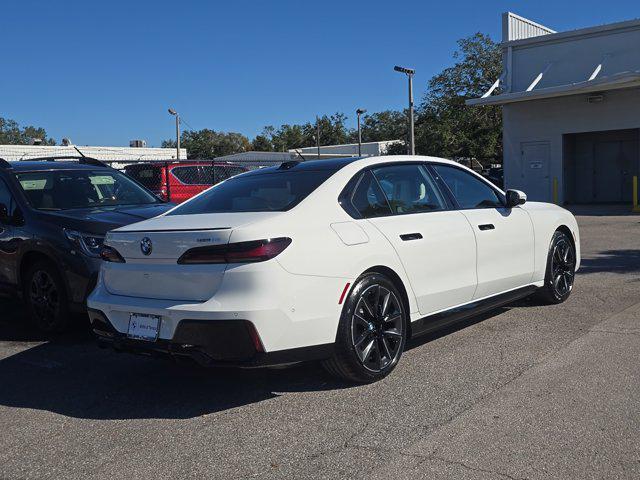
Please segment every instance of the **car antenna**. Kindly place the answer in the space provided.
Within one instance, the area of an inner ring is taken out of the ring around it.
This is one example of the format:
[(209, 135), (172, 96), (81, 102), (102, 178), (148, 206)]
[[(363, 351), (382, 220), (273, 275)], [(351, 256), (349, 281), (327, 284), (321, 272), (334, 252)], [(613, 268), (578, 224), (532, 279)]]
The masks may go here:
[(299, 149), (294, 149), (295, 153), (302, 158), (303, 161), (306, 161), (306, 158), (300, 153)]
[(73, 145), (73, 147), (84, 159), (85, 155), (76, 147), (78, 146)]
[(113, 168), (101, 161), (91, 157), (86, 157), (83, 152), (74, 145), (73, 144), (73, 148), (80, 154), (82, 158), (79, 161), (79, 163), (88, 164), (86, 165), (100, 166), (104, 167)]

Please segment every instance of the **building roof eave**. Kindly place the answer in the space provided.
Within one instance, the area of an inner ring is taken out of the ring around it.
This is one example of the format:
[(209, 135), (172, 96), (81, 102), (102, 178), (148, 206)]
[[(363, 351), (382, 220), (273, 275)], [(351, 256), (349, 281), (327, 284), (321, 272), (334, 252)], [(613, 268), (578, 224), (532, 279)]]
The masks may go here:
[[(520, 39), (505, 41), (501, 43), (502, 48), (526, 46), (542, 43), (554, 42), (572, 40), (576, 38), (607, 33), (617, 30), (634, 29), (640, 27), (640, 19), (636, 19), (582, 28), (574, 30), (559, 32), (555, 32), (545, 35), (541, 35)], [(524, 19), (530, 22), (530, 20)]]
[(525, 91), (501, 94), (487, 97), (470, 99), (465, 102), (467, 106), (497, 105), (542, 99), (590, 93), (594, 92), (636, 87), (640, 86), (640, 70), (629, 72), (623, 72), (605, 77), (570, 84), (548, 87), (530, 91)]

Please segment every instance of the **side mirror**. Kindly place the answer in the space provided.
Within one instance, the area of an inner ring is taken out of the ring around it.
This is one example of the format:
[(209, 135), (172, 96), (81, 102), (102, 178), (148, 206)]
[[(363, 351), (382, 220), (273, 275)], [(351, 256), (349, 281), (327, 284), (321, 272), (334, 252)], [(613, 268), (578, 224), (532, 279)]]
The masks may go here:
[(521, 191), (517, 190), (506, 190), (506, 203), (508, 208), (512, 208), (525, 203), (527, 199), (527, 197), (525, 193)]
[(2, 203), (0, 203), (0, 223), (6, 224), (10, 223), (11, 220), (8, 213), (8, 209), (6, 205)]

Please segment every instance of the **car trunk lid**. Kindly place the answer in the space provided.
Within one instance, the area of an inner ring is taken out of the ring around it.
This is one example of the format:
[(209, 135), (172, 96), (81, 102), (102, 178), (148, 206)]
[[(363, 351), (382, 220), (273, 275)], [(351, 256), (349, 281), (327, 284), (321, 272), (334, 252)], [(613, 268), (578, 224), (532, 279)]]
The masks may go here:
[(268, 212), (248, 212), (236, 214), (213, 214), (174, 216), (163, 216), (118, 229), (108, 234), (104, 243), (116, 249), (125, 260), (125, 263), (104, 263), (103, 278), (106, 289), (112, 294), (136, 297), (192, 301), (205, 301), (213, 296), (221, 283), (227, 264), (187, 265), (180, 265), (176, 262), (189, 249), (228, 243), (233, 229), (243, 225), (267, 219), (279, 213)]

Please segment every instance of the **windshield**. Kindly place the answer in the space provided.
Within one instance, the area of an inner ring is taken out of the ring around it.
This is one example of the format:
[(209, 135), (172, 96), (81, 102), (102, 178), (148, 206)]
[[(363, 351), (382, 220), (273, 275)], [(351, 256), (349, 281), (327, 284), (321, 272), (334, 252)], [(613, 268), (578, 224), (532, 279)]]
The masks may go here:
[(16, 176), (28, 200), (33, 207), (40, 210), (60, 210), (125, 205), (134, 205), (160, 203), (159, 199), (152, 195), (126, 176), (116, 171), (107, 169), (95, 171), (87, 170), (59, 170), (17, 173)]
[(238, 176), (225, 181), (171, 211), (168, 215), (185, 215), (192, 214), (215, 213), (256, 212), (285, 211), (291, 209), (305, 198), (335, 172), (327, 170), (320, 171), (276, 171)]

